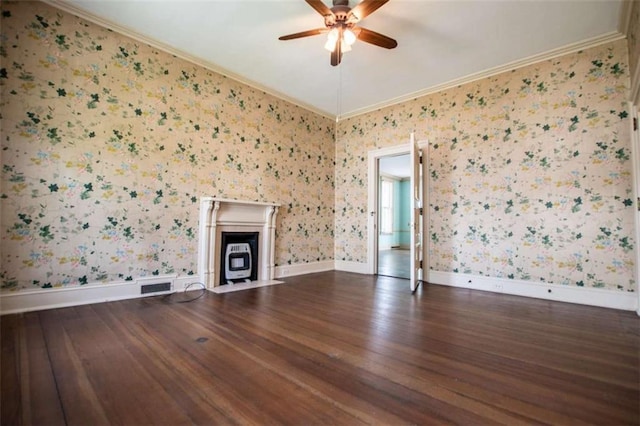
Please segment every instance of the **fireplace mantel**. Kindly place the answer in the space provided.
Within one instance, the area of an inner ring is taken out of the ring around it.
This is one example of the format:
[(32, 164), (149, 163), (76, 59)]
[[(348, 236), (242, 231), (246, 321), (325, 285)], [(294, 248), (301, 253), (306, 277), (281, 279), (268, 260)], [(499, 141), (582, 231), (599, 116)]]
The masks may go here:
[(209, 289), (219, 286), (220, 256), (220, 245), (222, 232), (259, 232), (258, 277), (257, 281), (270, 281), (274, 279), (275, 273), (275, 230), (276, 220), (279, 204), (225, 199), (212, 197), (201, 197), (200, 202), (199, 231), (198, 262), (198, 273), (200, 280)]

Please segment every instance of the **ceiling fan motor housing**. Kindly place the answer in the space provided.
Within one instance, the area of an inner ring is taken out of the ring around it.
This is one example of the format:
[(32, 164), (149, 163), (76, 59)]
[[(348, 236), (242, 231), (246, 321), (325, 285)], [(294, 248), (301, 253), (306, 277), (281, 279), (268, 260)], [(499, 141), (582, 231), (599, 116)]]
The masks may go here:
[(332, 13), (331, 15), (325, 15), (324, 18), (326, 27), (330, 28), (338, 24), (345, 24), (347, 20), (349, 12), (352, 10), (348, 5), (336, 5), (330, 9)]

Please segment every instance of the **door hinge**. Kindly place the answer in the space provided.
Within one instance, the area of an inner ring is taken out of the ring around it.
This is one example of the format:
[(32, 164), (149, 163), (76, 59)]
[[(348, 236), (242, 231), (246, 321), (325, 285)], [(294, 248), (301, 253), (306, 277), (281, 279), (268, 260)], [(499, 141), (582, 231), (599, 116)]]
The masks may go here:
[(421, 154), (419, 157), (419, 164), (422, 164), (423, 162), (423, 157)]
[(419, 210), (419, 214), (422, 215), (423, 215), (423, 208), (420, 208)]
[(633, 130), (636, 131), (638, 130), (638, 119), (639, 118), (635, 117), (633, 119)]
[(420, 260), (419, 267), (421, 270), (423, 267), (423, 262), (424, 261)]

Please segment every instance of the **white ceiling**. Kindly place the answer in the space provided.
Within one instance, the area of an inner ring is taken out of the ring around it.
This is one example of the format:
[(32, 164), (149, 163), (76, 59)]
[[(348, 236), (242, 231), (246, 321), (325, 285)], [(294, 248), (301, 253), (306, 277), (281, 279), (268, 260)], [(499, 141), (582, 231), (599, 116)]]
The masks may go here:
[[(482, 1), (392, 0), (360, 22), (360, 26), (382, 33), (398, 41), (397, 49), (389, 50), (358, 41), (337, 68), (330, 65), (330, 54), (323, 48), (325, 35), (279, 42), (278, 36), (323, 27), (323, 18), (303, 0), (46, 0), (51, 4), (203, 65), (216, 71), (330, 117), (344, 118), (418, 96), (500, 70), (570, 51), (598, 42), (620, 38), (622, 0), (514, 0)], [(331, 0), (323, 1), (331, 8)], [(351, 0), (352, 7), (359, 1)]]
[(411, 159), (410, 155), (397, 155), (391, 156), (381, 157), (379, 161), (379, 171), (383, 174), (391, 175), (391, 176), (399, 178), (409, 178), (410, 176), (411, 162), (410, 164)]

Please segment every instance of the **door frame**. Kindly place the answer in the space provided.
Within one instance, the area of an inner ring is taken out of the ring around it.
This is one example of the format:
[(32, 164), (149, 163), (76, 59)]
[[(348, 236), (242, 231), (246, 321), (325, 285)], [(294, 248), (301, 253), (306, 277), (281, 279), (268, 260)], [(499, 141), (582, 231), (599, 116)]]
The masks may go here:
[[(384, 157), (410, 154), (410, 142), (404, 144), (372, 150), (368, 151), (368, 199), (367, 222), (367, 264), (366, 269), (367, 273), (373, 275), (377, 274), (378, 258), (377, 259), (378, 247), (377, 229), (378, 225), (378, 199), (379, 159)], [(427, 199), (428, 191), (428, 185), (425, 184), (428, 180), (428, 141), (424, 140), (418, 140), (418, 147), (423, 151), (423, 191), (422, 195), (423, 203)], [(429, 239), (423, 234), (423, 241), (425, 242), (422, 247), (423, 270), (422, 279), (427, 280), (427, 273), (429, 267), (428, 248)], [(425, 215), (422, 216), (424, 230), (428, 229), (428, 209), (425, 207)]]
[(635, 246), (635, 267), (634, 276), (636, 283), (636, 292), (638, 297), (636, 313), (640, 316), (640, 225), (640, 130), (638, 108), (633, 102), (629, 102), (628, 106), (631, 118), (630, 129), (631, 154), (632, 158), (632, 175), (633, 193), (635, 204), (634, 218), (636, 243)]

